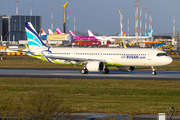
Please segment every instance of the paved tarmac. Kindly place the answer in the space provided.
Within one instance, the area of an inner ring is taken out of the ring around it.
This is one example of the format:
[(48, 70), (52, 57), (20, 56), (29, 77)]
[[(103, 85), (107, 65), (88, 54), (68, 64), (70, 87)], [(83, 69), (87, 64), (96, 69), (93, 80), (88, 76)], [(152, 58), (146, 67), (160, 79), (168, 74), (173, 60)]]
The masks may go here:
[[(108, 114), (106, 113), (72, 113), (71, 116), (76, 120), (83, 120), (87, 117), (91, 116), (106, 115)], [(158, 116), (158, 115), (144, 114), (140, 115), (135, 115), (132, 120), (157, 120)], [(172, 118), (172, 120), (175, 119), (180, 119), (180, 115), (173, 115)], [(170, 118), (169, 114), (167, 112), (166, 114), (166, 118), (169, 120)], [(124, 120), (126, 120), (125, 118)], [(131, 118), (131, 115), (130, 116)]]
[(138, 71), (124, 72), (117, 70), (110, 70), (110, 73), (108, 74), (103, 74), (100, 72), (89, 72), (89, 74), (82, 74), (81, 75), (80, 70), (74, 69), (12, 69), (3, 68), (5, 69), (0, 69), (0, 77), (26, 77), (45, 78), (64, 78), (89, 79), (121, 79), (140, 80), (180, 80), (180, 70), (174, 71), (157, 71), (157, 75), (153, 75), (152, 76), (151, 71)]

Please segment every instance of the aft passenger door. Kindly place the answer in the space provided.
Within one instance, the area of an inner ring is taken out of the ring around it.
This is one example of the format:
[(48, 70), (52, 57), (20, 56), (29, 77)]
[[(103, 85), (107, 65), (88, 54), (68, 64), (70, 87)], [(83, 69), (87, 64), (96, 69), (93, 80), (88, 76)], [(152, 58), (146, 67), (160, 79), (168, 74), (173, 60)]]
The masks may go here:
[(152, 50), (150, 51), (148, 51), (147, 60), (151, 60), (152, 58)]

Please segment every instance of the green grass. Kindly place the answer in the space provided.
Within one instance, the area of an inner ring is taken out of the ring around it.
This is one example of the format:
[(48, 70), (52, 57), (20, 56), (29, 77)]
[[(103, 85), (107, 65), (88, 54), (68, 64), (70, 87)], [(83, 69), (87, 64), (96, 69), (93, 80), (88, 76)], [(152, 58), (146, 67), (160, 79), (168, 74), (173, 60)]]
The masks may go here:
[[(29, 92), (46, 91), (54, 91), (57, 96), (58, 96), (59, 100), (63, 100), (62, 106), (71, 108), (72, 112), (105, 112), (107, 113), (114, 112), (132, 114), (156, 114), (160, 112), (164, 112), (167, 113), (167, 107), (172, 107), (174, 106), (176, 110), (175, 114), (180, 114), (180, 91), (180, 81), (158, 81), (150, 80), (152, 81), (141, 80), (137, 81), (129, 80), (101, 80), (79, 79), (70, 79), (32, 78), (0, 78), (0, 94), (1, 100), (7, 98), (11, 98), (15, 104), (21, 108), (22, 104), (21, 98), (27, 98)], [(83, 66), (77, 66), (74, 68), (74, 66), (62, 65), (52, 64), (35, 59), (14, 59), (13, 60), (14, 56), (7, 56), (7, 60), (0, 60), (0, 68), (37, 68), (66, 69), (81, 69)], [(173, 63), (170, 65), (162, 67), (157, 67), (157, 70), (180, 70), (180, 59), (175, 59)], [(137, 67), (136, 71), (137, 70), (151, 70), (150, 67)], [(28, 56), (23, 56), (22, 58), (29, 58)], [(113, 67), (109, 69), (117, 69)], [(17, 58), (21, 58), (21, 57), (15, 57)], [(31, 109), (30, 107), (26, 109)]]
[(180, 114), (180, 101), (179, 103), (180, 97), (180, 81), (156, 81), (152, 80), (148, 81), (144, 80), (136, 80), (138, 81), (130, 80), (102, 80), (80, 79), (66, 79), (32, 78), (0, 78), (0, 93), (1, 99), (8, 98), (12, 98), (17, 105), (21, 106), (20, 98), (22, 97), (26, 98), (29, 92), (35, 92), (44, 90), (45, 91), (54, 91), (57, 96), (58, 96), (59, 100), (63, 100), (62, 106), (69, 107), (71, 108), (72, 112), (104, 112), (108, 113), (113, 112), (132, 114), (152, 114), (163, 113), (163, 112), (167, 113), (167, 107), (171, 107), (174, 106), (176, 110), (175, 114)]

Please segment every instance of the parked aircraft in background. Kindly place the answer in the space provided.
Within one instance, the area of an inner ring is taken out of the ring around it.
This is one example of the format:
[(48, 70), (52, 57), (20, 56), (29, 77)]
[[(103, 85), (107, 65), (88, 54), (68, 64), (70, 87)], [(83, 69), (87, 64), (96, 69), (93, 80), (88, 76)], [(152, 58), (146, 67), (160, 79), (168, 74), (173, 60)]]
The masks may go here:
[[(126, 31), (124, 31), (123, 34), (123, 36), (126, 36)], [(121, 33), (118, 35), (121, 36)]]
[(48, 39), (47, 38), (47, 34), (43, 31), (45, 30), (41, 29), (41, 38), (44, 40)]
[(56, 28), (57, 34), (65, 34), (58, 28)]
[(53, 29), (53, 33), (56, 34), (57, 34), (57, 33), (56, 29)]
[(48, 29), (49, 35), (50, 35), (54, 34), (52, 30), (50, 29)]
[(93, 36), (78, 36), (74, 34), (70, 29), (69, 32), (73, 37), (74, 40), (85, 40), (98, 41), (98, 39)]
[(135, 36), (125, 36), (125, 33), (124, 36), (95, 36), (89, 29), (88, 31), (88, 35), (92, 37), (93, 36), (98, 39), (101, 40), (111, 40), (109, 41), (114, 42), (115, 38), (122, 38), (127, 39), (125, 38), (129, 39), (133, 39), (134, 37), (134, 39), (138, 38), (142, 38), (146, 39), (147, 38), (152, 37), (153, 30), (149, 30), (148, 33), (147, 32), (145, 36), (137, 36), (139, 37)]
[(145, 37), (152, 37), (153, 30), (149, 30), (145, 35)]
[(50, 62), (51, 63), (61, 64), (78, 65), (83, 65), (83, 69), (81, 71), (82, 74), (86, 74), (89, 72), (100, 72), (100, 71), (104, 74), (110, 73), (108, 67), (111, 66), (115, 66), (120, 69), (118, 70), (127, 71), (133, 71), (135, 68), (135, 66), (151, 66), (152, 68), (152, 74), (155, 75), (156, 73), (154, 65), (155, 66), (163, 66), (171, 64), (174, 60), (163, 51), (155, 49), (135, 48), (125, 48), (127, 49), (121, 48), (72, 48), (57, 48), (49, 47), (45, 45), (38, 35), (36, 31), (30, 22), (25, 22), (25, 28), (27, 36), (28, 41), (28, 45), (29, 55), (38, 59), (39, 59)]

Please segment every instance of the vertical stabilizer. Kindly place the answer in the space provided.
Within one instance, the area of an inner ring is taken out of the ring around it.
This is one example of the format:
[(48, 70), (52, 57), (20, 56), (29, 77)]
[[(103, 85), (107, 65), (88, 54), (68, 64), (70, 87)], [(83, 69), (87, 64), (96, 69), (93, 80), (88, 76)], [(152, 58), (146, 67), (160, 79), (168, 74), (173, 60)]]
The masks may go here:
[(123, 36), (126, 36), (126, 31), (124, 31), (123, 34)]
[(63, 34), (61, 30), (58, 28), (56, 28), (57, 34)]
[(75, 36), (75, 35), (70, 29), (69, 32), (74, 38)]
[(90, 36), (94, 36), (94, 35), (89, 29), (88, 31), (88, 35)]
[(29, 50), (30, 48), (32, 50), (34, 48), (38, 48), (47, 47), (42, 41), (41, 39), (34, 28), (30, 22), (25, 22), (25, 28), (28, 41)]
[(53, 29), (53, 33), (56, 34), (57, 34), (57, 33), (56, 29)]
[(152, 29), (150, 30), (146, 33), (145, 37), (152, 37), (153, 30)]
[(50, 29), (48, 29), (49, 35), (54, 34), (52, 30)]
[(41, 29), (41, 36), (46, 35), (48, 35), (43, 31), (45, 30)]

